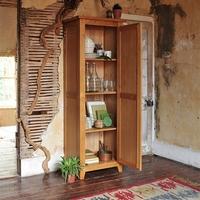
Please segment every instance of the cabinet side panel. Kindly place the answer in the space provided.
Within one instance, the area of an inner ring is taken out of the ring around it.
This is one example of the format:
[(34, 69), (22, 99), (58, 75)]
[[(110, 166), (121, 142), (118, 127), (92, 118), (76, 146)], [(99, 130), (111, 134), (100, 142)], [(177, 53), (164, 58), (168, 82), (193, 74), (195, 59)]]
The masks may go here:
[(79, 130), (80, 124), (79, 120), (80, 112), (79, 89), (80, 91), (79, 84), (79, 25), (77, 21), (73, 21), (75, 22), (68, 23), (64, 25), (64, 59), (65, 57), (64, 64), (64, 133), (64, 148), (65, 156), (75, 155), (79, 156), (80, 148), (80, 128)]

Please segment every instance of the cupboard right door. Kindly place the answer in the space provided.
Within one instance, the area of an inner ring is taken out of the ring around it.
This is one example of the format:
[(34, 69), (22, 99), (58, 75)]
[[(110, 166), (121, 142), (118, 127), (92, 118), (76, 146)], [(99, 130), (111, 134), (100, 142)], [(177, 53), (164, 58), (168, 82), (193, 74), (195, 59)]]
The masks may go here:
[(117, 159), (119, 163), (135, 168), (141, 169), (141, 122), (141, 86), (140, 79), (141, 81), (140, 64), (141, 59), (140, 52), (140, 24), (133, 24), (124, 26), (118, 28), (118, 62), (117, 85), (117, 129), (118, 127), (117, 136), (117, 144), (118, 150)]

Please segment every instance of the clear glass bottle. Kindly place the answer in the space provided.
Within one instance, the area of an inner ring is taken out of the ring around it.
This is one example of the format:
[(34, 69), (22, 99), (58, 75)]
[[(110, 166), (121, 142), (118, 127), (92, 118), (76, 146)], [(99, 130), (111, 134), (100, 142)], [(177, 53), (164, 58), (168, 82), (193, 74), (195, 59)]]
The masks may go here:
[(85, 83), (85, 88), (86, 92), (90, 92), (90, 88), (89, 84), (91, 76), (91, 72), (89, 67), (89, 63), (87, 61), (86, 64), (86, 73), (85, 80), (86, 78)]
[(98, 76), (96, 69), (96, 64), (94, 63), (92, 63), (92, 71), (89, 81), (89, 89), (91, 92), (95, 92), (100, 91), (101, 81), (99, 77)]

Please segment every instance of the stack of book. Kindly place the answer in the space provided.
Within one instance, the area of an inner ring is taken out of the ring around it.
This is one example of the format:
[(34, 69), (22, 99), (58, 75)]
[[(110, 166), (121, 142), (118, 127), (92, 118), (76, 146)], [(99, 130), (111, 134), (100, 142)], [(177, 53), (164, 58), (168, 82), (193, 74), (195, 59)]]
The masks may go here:
[(86, 157), (85, 160), (85, 164), (92, 164), (99, 163), (99, 157), (96, 156), (95, 153), (88, 149), (86, 149), (85, 153)]

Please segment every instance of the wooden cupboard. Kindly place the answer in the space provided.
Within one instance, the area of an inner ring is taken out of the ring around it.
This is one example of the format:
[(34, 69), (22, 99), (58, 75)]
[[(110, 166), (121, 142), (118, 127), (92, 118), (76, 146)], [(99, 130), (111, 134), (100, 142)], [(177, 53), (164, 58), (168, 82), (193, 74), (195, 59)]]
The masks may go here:
[[(74, 155), (79, 155), (81, 163), (84, 167), (79, 178), (84, 179), (85, 173), (91, 171), (113, 167), (117, 167), (120, 173), (124, 164), (132, 167), (141, 169), (141, 111), (140, 56), (140, 28), (139, 24), (126, 25), (124, 20), (109, 19), (105, 18), (85, 17), (76, 17), (64, 20), (64, 111), (64, 148), (65, 156)], [(100, 100), (105, 102), (107, 109), (111, 116), (113, 122), (111, 127), (99, 129), (95, 128), (86, 129), (85, 122), (86, 110), (86, 102)], [(86, 92), (86, 63), (95, 63), (97, 72), (100, 77), (105, 80), (113, 80), (116, 84), (114, 91), (104, 91)], [(97, 153), (99, 146), (99, 140), (103, 142), (112, 152), (114, 158), (110, 161), (85, 165), (85, 150), (90, 149)], [(112, 51), (112, 59), (87, 58), (85, 55), (85, 37), (91, 38), (95, 43), (102, 44), (103, 49)]]

